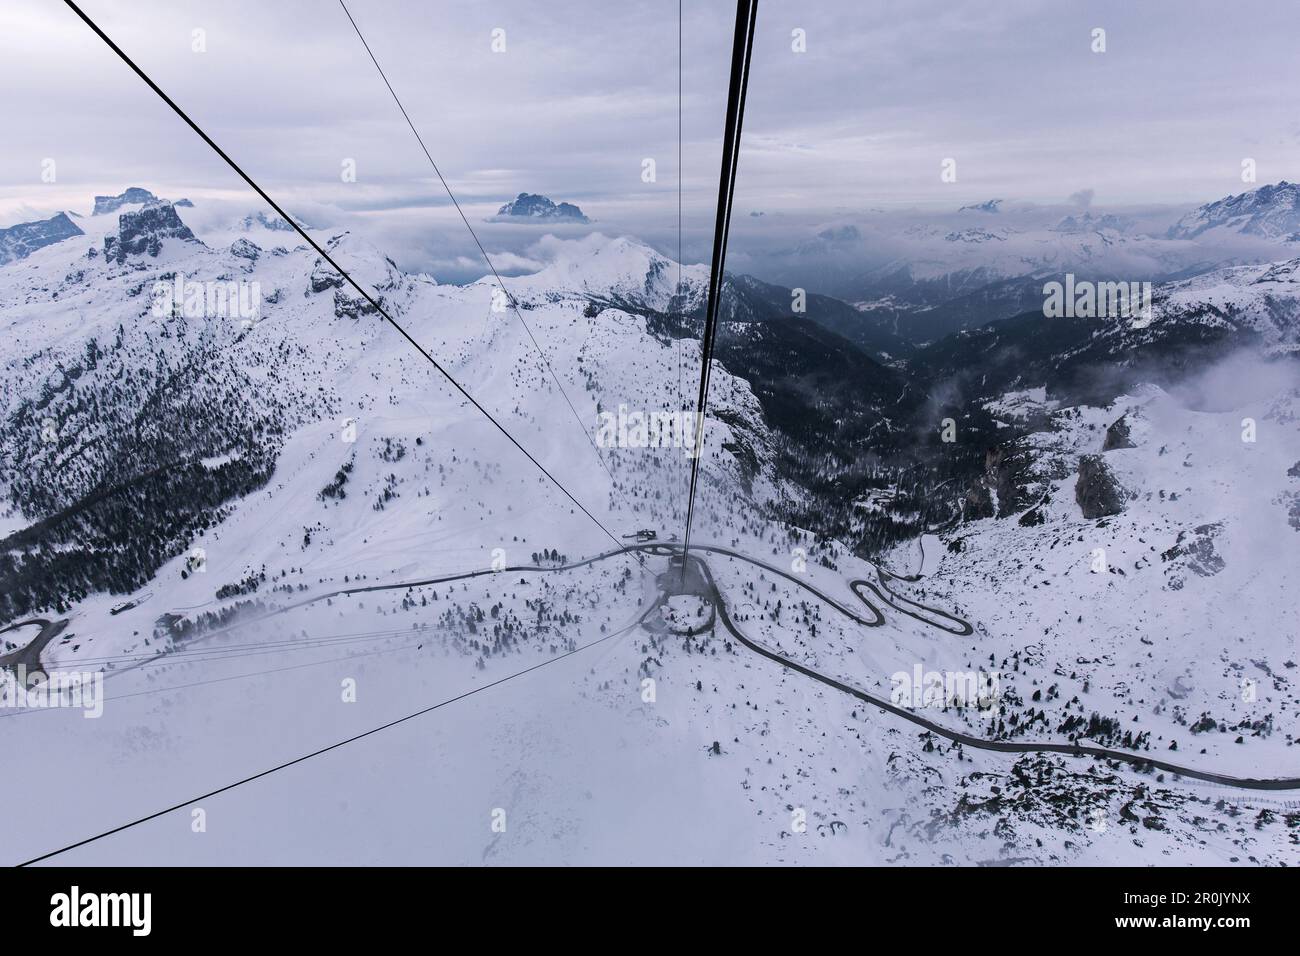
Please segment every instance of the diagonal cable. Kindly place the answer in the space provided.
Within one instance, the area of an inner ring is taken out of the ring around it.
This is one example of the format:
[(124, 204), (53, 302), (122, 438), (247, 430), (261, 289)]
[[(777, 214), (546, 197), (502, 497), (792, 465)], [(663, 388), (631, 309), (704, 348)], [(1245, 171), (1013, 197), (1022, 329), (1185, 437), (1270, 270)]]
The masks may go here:
[(340, 5), (412, 132), (456, 210), (460, 216), (502, 292), (511, 306), (516, 317), (528, 336), (543, 365), (555, 383), (583, 433), (592, 447), (598, 460), (612, 481), (613, 476), (600, 451), (537, 340), (521, 313), (516, 300), (509, 292), (496, 268), (427, 147), (344, 1), (339, 0)]
[[(619, 548), (624, 548), (620, 540), (536, 458), (422, 346), (401, 326), (375, 298), (353, 279), (351, 275), (277, 203), (200, 127), (92, 20), (71, 0), (64, 0), (65, 4), (97, 34), (121, 60), (128, 66), (271, 208), (282, 218), (354, 289), (453, 386), (455, 390), (501, 432), (521, 453)], [(634, 554), (639, 561), (644, 568), (644, 557)]]
[(20, 863), (18, 867), (27, 867), (140, 825), (200, 801), (208, 799), (412, 720), (567, 658), (626, 633), (638, 624), (639, 620), (631, 625), (568, 651), (451, 698), (444, 700), (262, 771), (92, 836), (45, 853)]

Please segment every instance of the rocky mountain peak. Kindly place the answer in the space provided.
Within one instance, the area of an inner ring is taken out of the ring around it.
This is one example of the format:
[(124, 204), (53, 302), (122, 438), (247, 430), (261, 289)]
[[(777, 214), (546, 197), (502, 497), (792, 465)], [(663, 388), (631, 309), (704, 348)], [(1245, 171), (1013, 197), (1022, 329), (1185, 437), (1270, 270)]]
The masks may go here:
[(66, 212), (60, 212), (49, 219), (20, 223), (6, 229), (0, 229), (0, 265), (25, 258), (40, 248), (84, 233), (71, 219)]
[(116, 196), (95, 196), (92, 215), (99, 215), (114, 212), (126, 205), (151, 203), (158, 202), (159, 198), (150, 191), (141, 187), (130, 187)]
[(1206, 204), (1181, 219), (1168, 230), (1167, 237), (1174, 239), (1192, 239), (1209, 230), (1222, 227), (1239, 234), (1264, 238), (1295, 240), (1300, 239), (1300, 186), (1284, 180)]
[(196, 243), (200, 242), (181, 219), (170, 202), (158, 202), (134, 212), (121, 214), (117, 235), (106, 236), (104, 242), (105, 257), (122, 263), (127, 256), (146, 253), (155, 258), (161, 250), (163, 240), (174, 239)]
[(532, 222), (585, 224), (590, 222), (577, 205), (566, 202), (555, 203), (547, 197), (539, 194), (520, 193), (516, 199), (501, 206), (495, 218), (499, 221), (527, 221)]

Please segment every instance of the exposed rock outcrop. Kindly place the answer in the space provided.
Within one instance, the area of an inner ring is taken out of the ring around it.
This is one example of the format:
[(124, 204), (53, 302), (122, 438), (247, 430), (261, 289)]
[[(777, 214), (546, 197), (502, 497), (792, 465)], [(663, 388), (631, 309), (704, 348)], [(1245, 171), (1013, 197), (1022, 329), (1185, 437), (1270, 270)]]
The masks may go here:
[(1091, 520), (1121, 513), (1124, 509), (1128, 494), (1107, 465), (1101, 455), (1083, 455), (1080, 459), (1075, 491), (1077, 501), (1081, 508), (1083, 517)]
[(259, 246), (252, 242), (244, 238), (239, 238), (231, 245), (230, 250), (232, 255), (252, 261), (256, 261), (260, 256), (261, 251)]
[(1108, 427), (1102, 448), (1103, 452), (1115, 449), (1137, 447), (1131, 438), (1131, 430), (1127, 415), (1123, 415)]
[(174, 239), (190, 242), (198, 242), (197, 238), (179, 217), (172, 204), (166, 202), (148, 206), (136, 212), (121, 214), (118, 235), (105, 237), (104, 250), (106, 258), (123, 262), (127, 256), (146, 253), (155, 258), (161, 250), (163, 240)]

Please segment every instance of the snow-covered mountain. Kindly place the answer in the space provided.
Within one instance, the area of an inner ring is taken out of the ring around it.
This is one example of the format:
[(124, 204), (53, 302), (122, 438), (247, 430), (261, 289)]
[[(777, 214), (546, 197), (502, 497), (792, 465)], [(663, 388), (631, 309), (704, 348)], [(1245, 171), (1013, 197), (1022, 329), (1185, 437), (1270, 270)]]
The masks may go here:
[(160, 201), (160, 199), (150, 191), (141, 187), (129, 187), (119, 194), (114, 196), (95, 196), (92, 215), (98, 216), (116, 212), (129, 205), (141, 205)]
[(666, 312), (673, 307), (680, 290), (685, 299), (681, 309), (694, 312), (701, 306), (707, 293), (708, 265), (680, 266), (656, 251), (628, 237), (611, 238), (599, 233), (594, 234), (560, 246), (551, 261), (541, 271), (512, 279), (509, 285), (510, 293), (522, 302), (539, 303), (559, 297), (601, 298), (613, 302), (621, 302), (650, 310)]
[[(691, 593), (668, 551), (684, 522), (688, 449), (650, 444), (638, 415), (692, 408), (706, 268), (675, 263), (633, 239), (592, 235), (561, 244), (536, 274), (456, 286), (407, 272), (358, 233), (311, 229), (311, 235), (616, 537), (612, 542), (297, 235), (245, 210), (226, 228), (149, 194), (0, 269), (0, 611), (0, 662), (107, 673), (105, 711), (88, 734), (75, 710), (22, 711), (22, 732), (0, 736), (12, 767), (31, 751), (61, 754), (13, 796), (6, 861), (65, 844), (69, 824), (102, 831), (169, 793), (195, 794), (454, 696), (461, 703), (368, 741), (351, 762), (308, 761), (250, 801), (221, 803), (219, 839), (175, 841), (165, 819), (79, 851), (75, 860), (388, 862), (1131, 863), (1143, 860), (1297, 862), (1284, 795), (1225, 785), (1142, 764), (1149, 759), (1240, 778), (1295, 777), (1295, 560), (1300, 542), (1300, 383), (1294, 382), (1293, 262), (1228, 270), (1158, 287), (1150, 323), (1022, 316), (910, 350), (854, 340), (853, 309), (825, 296), (792, 313), (792, 289), (728, 275), (705, 437)], [(888, 711), (904, 675), (998, 673), (991, 709), (916, 696)], [(1137, 763), (1070, 754), (1070, 745), (1104, 747)], [(1175, 358), (1155, 386), (1151, 370), (1134, 355)], [(991, 237), (1005, 213), (968, 212)]]
[[(93, 220), (105, 227), (56, 244), (5, 271), (0, 292), (6, 340), (0, 486), (9, 502), (6, 617), (66, 604), (104, 589), (128, 591), (145, 584), (181, 554), (252, 491), (285, 472), (285, 454), (309, 455), (287, 467), (314, 475), (320, 491), (362, 450), (339, 438), (346, 417), (370, 444), (451, 447), (439, 435), (479, 434), (485, 425), (337, 273), (304, 245), (264, 249), (243, 236), (223, 249), (203, 244), (169, 202), (151, 200)], [(564, 370), (564, 391), (576, 404), (577, 422), (517, 317), (494, 300), (492, 282), (442, 287), (428, 277), (404, 275), (374, 247), (352, 235), (321, 235), (322, 244), (459, 380), (512, 430), (546, 439), (523, 442), (610, 524), (621, 520), (609, 502), (619, 500), (592, 447), (603, 409), (675, 410), (685, 406), (678, 368), (690, 361), (690, 349), (651, 337), (643, 317), (589, 307), (597, 281), (608, 299), (650, 261), (650, 250), (622, 240), (589, 252), (589, 287), (574, 264), (560, 261), (544, 274), (511, 284), (551, 367)], [(719, 444), (743, 447), (746, 482), (759, 496), (776, 492), (764, 469), (768, 439), (748, 386), (720, 370), (713, 399), (721, 412), (733, 407), (734, 428), (715, 417), (708, 431)], [(365, 513), (377, 501), (402, 525), (425, 492), (391, 497), (431, 464), (427, 447), (402, 462), (357, 462), (354, 481), (383, 485), (356, 503)], [(517, 501), (548, 495), (514, 451), (507, 454), (506, 486), (522, 483)], [(434, 497), (478, 500), (480, 478), (468, 473)], [(122, 514), (109, 502), (127, 489), (158, 521)], [(741, 470), (733, 454), (707, 461), (706, 471)], [(295, 531), (329, 535), (329, 524), (313, 518)], [(135, 543), (126, 553), (107, 544), (130, 534)], [(602, 452), (611, 471), (623, 449)], [(478, 439), (500, 452), (490, 434)]]
[(22, 223), (0, 230), (0, 265), (25, 258), (36, 250), (71, 237), (83, 234), (81, 230), (65, 211), (48, 219)]
[(919, 350), (908, 366), (918, 382), (975, 401), (984, 401), (1006, 392), (1048, 386), (1059, 396), (1110, 401), (1128, 387), (1144, 383), (1170, 384), (1243, 348), (1264, 359), (1294, 357), (1300, 344), (1300, 287), (1295, 280), (1300, 261), (1288, 260), (1264, 265), (1230, 267), (1188, 279), (1153, 285), (1150, 315), (1046, 318), (1039, 309), (949, 336)]
[(1154, 324), (1165, 326), (1185, 326), (1195, 324), (1218, 326), (1231, 336), (1257, 338), (1265, 352), (1271, 354), (1300, 351), (1300, 257), (1279, 262), (1227, 268), (1163, 286), (1154, 306)]
[(1300, 234), (1297, 201), (1300, 188), (1285, 181), (1205, 204), (1192, 212), (1151, 209), (1105, 211), (1088, 208), (1070, 210), (997, 200), (964, 206), (952, 212), (903, 210), (873, 212), (823, 228), (814, 235), (764, 259), (766, 275), (779, 282), (811, 288), (853, 302), (872, 319), (917, 344), (1040, 307), (1043, 283), (1070, 274), (1092, 281), (1174, 281), (1231, 266), (1265, 263), (1294, 257), (1293, 239)]
[(1057, 232), (1074, 234), (1107, 231), (1122, 233), (1132, 228), (1132, 223), (1122, 217), (1112, 214), (1094, 215), (1091, 211), (1086, 211), (1081, 214), (1064, 216), (1053, 228)]
[(1215, 231), (1230, 235), (1251, 236), (1286, 242), (1300, 242), (1300, 186), (1284, 180), (1206, 204), (1180, 219), (1168, 230), (1167, 237), (1173, 239), (1213, 238), (1209, 234)]
[(495, 221), (506, 222), (520, 222), (549, 225), (564, 224), (587, 224), (591, 220), (574, 204), (566, 202), (555, 203), (546, 196), (536, 194), (520, 193), (515, 199), (501, 206), (496, 215)]

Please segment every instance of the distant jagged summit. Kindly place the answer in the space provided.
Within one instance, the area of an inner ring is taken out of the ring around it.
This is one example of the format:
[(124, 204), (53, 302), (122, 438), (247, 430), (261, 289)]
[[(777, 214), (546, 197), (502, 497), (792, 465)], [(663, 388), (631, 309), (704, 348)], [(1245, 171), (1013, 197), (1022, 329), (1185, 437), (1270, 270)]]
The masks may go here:
[(1168, 230), (1167, 239), (1192, 239), (1209, 230), (1221, 227), (1238, 234), (1273, 239), (1300, 240), (1300, 185), (1283, 181), (1203, 205), (1181, 219)]
[(591, 221), (582, 212), (578, 206), (566, 202), (554, 203), (549, 198), (539, 194), (520, 193), (516, 199), (501, 206), (494, 221), (524, 221), (540, 223), (562, 223), (585, 224)]
[(171, 202), (157, 202), (138, 211), (121, 214), (118, 235), (107, 235), (104, 240), (105, 258), (123, 262), (127, 256), (146, 253), (152, 257), (158, 257), (164, 239), (178, 239), (189, 242), (199, 242), (193, 233), (180, 218)]
[(245, 231), (250, 231), (259, 227), (273, 231), (294, 232), (294, 228), (289, 222), (278, 216), (268, 216), (263, 210), (256, 213), (245, 216), (239, 226)]
[(22, 223), (0, 230), (0, 265), (26, 258), (38, 249), (71, 237), (85, 234), (64, 211), (48, 219)]
[(994, 198), (981, 203), (968, 205), (960, 207), (959, 212), (968, 211), (980, 212), (990, 214), (996, 214), (1000, 212), (1000, 206), (1003, 201), (1001, 198)]
[(1090, 212), (1086, 211), (1079, 215), (1067, 215), (1052, 227), (1052, 231), (1065, 234), (1078, 234), (1109, 229), (1119, 232), (1125, 231), (1128, 225), (1127, 221), (1113, 214), (1094, 215)]
[(160, 201), (158, 197), (148, 190), (140, 187), (129, 187), (117, 196), (95, 196), (93, 215), (99, 215), (118, 211), (123, 205), (140, 204)]
[(982, 243), (992, 241), (1006, 241), (1006, 235), (1002, 233), (979, 228), (967, 228), (948, 232), (944, 237), (945, 241), (951, 242), (974, 243)]

